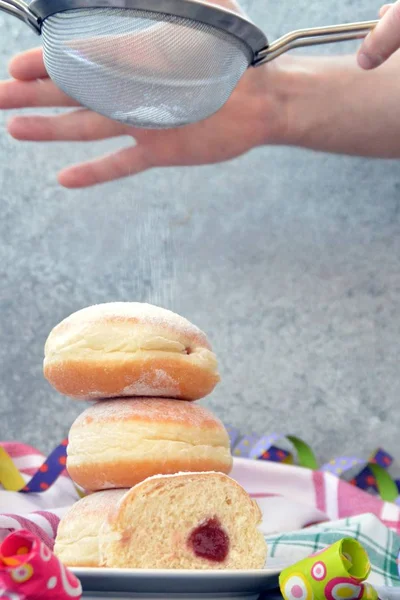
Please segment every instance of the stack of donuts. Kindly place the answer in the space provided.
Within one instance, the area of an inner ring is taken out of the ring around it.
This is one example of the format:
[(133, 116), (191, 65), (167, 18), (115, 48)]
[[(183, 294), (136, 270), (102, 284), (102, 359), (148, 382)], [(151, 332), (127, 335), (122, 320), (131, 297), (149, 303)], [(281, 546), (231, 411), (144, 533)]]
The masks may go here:
[(69, 433), (67, 468), (71, 478), (89, 494), (74, 505), (61, 521), (54, 551), (67, 566), (75, 567), (221, 569), (263, 568), (266, 556), (265, 540), (257, 527), (262, 517), (258, 506), (237, 483), (228, 476), (232, 466), (229, 437), (222, 423), (209, 411), (195, 402), (212, 392), (219, 380), (217, 361), (205, 334), (187, 320), (165, 309), (141, 303), (110, 303), (87, 308), (73, 314), (53, 329), (45, 345), (44, 375), (56, 390), (76, 400), (91, 401), (91, 406), (77, 418)]

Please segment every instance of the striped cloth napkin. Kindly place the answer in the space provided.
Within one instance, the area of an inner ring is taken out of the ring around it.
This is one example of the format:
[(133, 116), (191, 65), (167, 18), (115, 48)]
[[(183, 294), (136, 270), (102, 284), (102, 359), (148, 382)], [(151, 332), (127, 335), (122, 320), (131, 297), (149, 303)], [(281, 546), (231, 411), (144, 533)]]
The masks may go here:
[[(400, 581), (397, 561), (400, 547), (400, 506), (386, 502), (351, 485), (331, 474), (273, 462), (235, 458), (232, 475), (258, 502), (263, 513), (262, 530), (268, 542), (268, 568), (280, 570), (325, 547), (344, 537), (353, 537), (359, 540), (368, 552), (372, 565), (370, 583), (379, 589), (381, 600), (400, 599)], [(71, 505), (79, 499), (75, 486), (65, 472), (48, 490), (35, 494), (25, 494), (0, 490), (0, 541), (13, 531), (20, 529), (28, 530), (38, 536), (52, 549), (59, 521)], [(27, 482), (43, 463), (46, 458), (34, 448), (21, 444), (7, 444), (7, 450)]]

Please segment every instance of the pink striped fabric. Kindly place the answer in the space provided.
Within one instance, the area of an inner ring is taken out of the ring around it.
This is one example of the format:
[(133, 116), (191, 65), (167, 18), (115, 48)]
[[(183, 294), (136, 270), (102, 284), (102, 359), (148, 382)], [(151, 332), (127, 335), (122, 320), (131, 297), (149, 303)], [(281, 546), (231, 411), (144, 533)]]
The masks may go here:
[[(52, 550), (54, 543), (54, 533), (52, 537), (47, 534), (43, 528), (36, 524), (34, 518), (34, 514), (30, 515), (30, 518), (27, 518), (20, 515), (8, 515), (6, 514), (1, 517), (7, 519), (9, 523), (15, 522), (16, 524), (13, 530), (26, 530), (38, 537)], [(57, 521), (57, 527), (59, 522)], [(10, 528), (7, 529), (10, 531)]]
[(33, 514), (37, 515), (42, 516), (48, 523), (51, 529), (53, 539), (56, 536), (59, 522), (59, 518), (57, 516), (50, 512), (42, 511), (37, 511), (37, 512)]
[(1, 446), (8, 452), (10, 456), (14, 459), (22, 457), (33, 457), (37, 456), (43, 459), (43, 455), (36, 449), (31, 446), (24, 444), (16, 442), (12, 442), (2, 441)]
[(325, 473), (318, 471), (313, 473), (313, 482), (315, 490), (315, 497), (316, 507), (324, 513), (326, 509), (325, 496), (324, 477)]
[[(267, 534), (276, 532), (278, 525), (282, 531), (301, 529), (311, 524), (326, 521), (334, 521), (366, 514), (373, 514), (390, 529), (400, 534), (400, 508), (397, 504), (384, 502), (378, 497), (369, 494), (327, 472), (316, 472), (298, 467), (265, 461), (253, 461), (246, 459), (234, 459), (233, 477), (246, 488), (252, 497), (257, 499), (264, 513), (263, 529)], [(274, 514), (269, 515), (270, 509)]]

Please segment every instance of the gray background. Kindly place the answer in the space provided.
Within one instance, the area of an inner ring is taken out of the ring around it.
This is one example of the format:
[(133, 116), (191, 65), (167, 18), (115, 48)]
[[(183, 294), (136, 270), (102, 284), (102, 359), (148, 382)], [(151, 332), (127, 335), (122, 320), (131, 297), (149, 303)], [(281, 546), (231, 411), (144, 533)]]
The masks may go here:
[[(4, 125), (9, 114), (0, 114), (0, 159), (1, 218), (0, 223), (0, 439), (20, 439), (47, 451), (63, 437), (82, 406), (56, 394), (42, 377), (43, 346), (48, 332), (60, 319), (83, 306), (110, 300), (148, 300), (176, 309), (207, 331), (220, 360), (222, 383), (207, 402), (227, 423), (260, 433), (276, 431), (296, 433), (312, 444), (321, 460), (350, 451), (361, 457), (380, 444), (397, 455), (399, 378), (398, 361), (400, 278), (400, 175), (398, 162), (372, 161), (322, 155), (293, 149), (265, 147), (229, 164), (203, 168), (156, 170), (136, 178), (84, 191), (68, 191), (57, 186), (56, 173), (60, 167), (120, 145), (121, 140), (99, 144), (75, 144), (38, 145), (13, 141), (6, 134)], [(248, 12), (272, 37), (298, 27), (376, 17), (379, 1), (275, 0), (246, 1)], [(0, 16), (0, 75), (6, 77), (7, 63), (12, 54), (38, 42), (30, 30), (9, 17)], [(354, 44), (323, 49), (329, 53), (353, 50)]]

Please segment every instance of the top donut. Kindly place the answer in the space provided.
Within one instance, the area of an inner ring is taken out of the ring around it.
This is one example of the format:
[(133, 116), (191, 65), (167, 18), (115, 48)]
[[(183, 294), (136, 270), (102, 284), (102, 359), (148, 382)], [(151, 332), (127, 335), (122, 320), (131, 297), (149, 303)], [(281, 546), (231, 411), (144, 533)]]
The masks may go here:
[(185, 400), (197, 400), (211, 393), (219, 380), (216, 358), (206, 336), (201, 330), (184, 318), (168, 310), (148, 304), (120, 302), (97, 305), (80, 310), (64, 320), (52, 330), (45, 345), (44, 376), (58, 392), (79, 400), (94, 400), (127, 397), (160, 397)]

